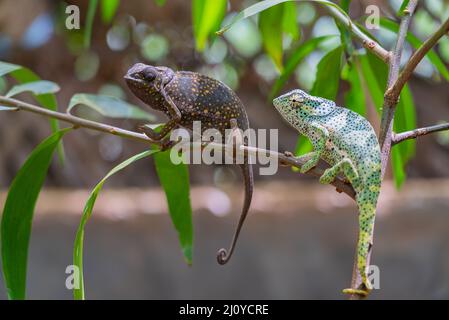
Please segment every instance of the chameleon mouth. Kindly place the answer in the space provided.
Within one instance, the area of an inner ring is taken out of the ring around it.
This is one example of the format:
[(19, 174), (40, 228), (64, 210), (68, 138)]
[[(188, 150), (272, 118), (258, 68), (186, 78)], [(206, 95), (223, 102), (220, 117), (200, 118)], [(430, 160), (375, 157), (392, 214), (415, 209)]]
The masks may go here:
[(280, 108), (278, 107), (281, 105), (282, 97), (278, 97), (273, 100), (273, 104), (276, 108)]

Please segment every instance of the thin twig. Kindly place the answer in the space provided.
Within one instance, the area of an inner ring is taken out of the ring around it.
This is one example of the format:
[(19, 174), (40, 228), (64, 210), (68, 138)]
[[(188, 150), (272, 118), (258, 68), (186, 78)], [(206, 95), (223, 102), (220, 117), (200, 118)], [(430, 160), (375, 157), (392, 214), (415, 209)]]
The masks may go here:
[[(389, 62), (389, 71), (387, 89), (392, 87), (398, 78), (401, 59), (405, 40), (413, 14), (417, 5), (418, 0), (410, 0), (405, 10), (401, 21), (396, 44)], [(390, 154), (391, 147), (393, 122), (395, 110), (398, 100), (396, 96), (394, 99), (386, 94), (384, 100), (379, 138), (381, 149), (382, 171), (382, 177), (383, 179)], [(351, 288), (358, 289), (363, 289), (363, 282), (357, 267), (357, 251), (354, 260), (354, 264), (351, 282)], [(355, 294), (350, 296), (350, 299), (355, 300), (363, 299), (364, 296)], [(369, 266), (372, 252), (372, 247), (370, 247), (367, 258), (367, 263)]]
[(387, 88), (384, 100), (379, 138), (381, 148), (382, 164), (382, 177), (384, 176), (390, 155), (393, 124), (395, 109), (398, 102), (399, 94), (395, 96), (388, 95), (389, 89), (393, 87), (398, 79), (399, 73), (400, 63), (402, 55), (403, 47), (411, 20), (412, 16), (417, 5), (418, 0), (410, 0), (410, 1), (405, 10), (400, 26), (398, 37), (391, 61), (389, 65), (389, 72)]
[(81, 127), (90, 129), (115, 135), (131, 139), (154, 144), (158, 144), (158, 141), (153, 141), (143, 134), (119, 128), (113, 126), (92, 121), (77, 117), (69, 114), (57, 112), (27, 103), (14, 99), (0, 96), (0, 104), (6, 106), (17, 108), (16, 112), (19, 111), (25, 111), (60, 120), (72, 124), (76, 127)]
[(422, 136), (441, 131), (449, 130), (449, 123), (443, 123), (445, 124), (441, 124), (417, 129), (409, 131), (396, 134), (393, 135), (392, 144), (393, 145), (395, 145), (404, 141), (411, 139), (415, 139), (418, 137)]
[[(149, 139), (146, 135), (105, 124), (92, 121), (81, 118), (64, 113), (53, 111), (37, 106), (14, 99), (0, 96), (0, 105), (8, 106), (17, 108), (17, 111), (25, 111), (34, 113), (42, 116), (54, 118), (73, 125), (77, 128), (85, 128), (102, 132), (150, 144), (160, 145), (160, 142)], [(279, 163), (285, 165), (300, 169), (308, 159), (305, 158), (290, 156), (289, 153), (282, 153), (249, 146), (241, 146), (241, 151), (248, 155), (257, 156), (260, 154), (278, 159)], [(351, 185), (339, 178), (337, 178), (332, 184), (338, 192), (343, 192), (353, 199), (355, 198), (355, 192)], [(306, 173), (315, 177), (319, 177), (324, 173), (324, 169), (318, 166)], [(208, 143), (208, 145), (217, 148), (230, 148), (225, 144)]]
[(417, 51), (415, 51), (402, 71), (397, 80), (394, 84), (386, 93), (390, 100), (393, 100), (398, 98), (402, 89), (409, 79), (417, 66), (423, 59), (426, 55), (445, 34), (449, 32), (449, 17), (430, 38), (425, 41)]
[(345, 26), (347, 27), (350, 32), (354, 35), (357, 40), (361, 42), (364, 47), (372, 52), (380, 58), (385, 62), (388, 63), (390, 59), (390, 52), (386, 50), (377, 42), (368, 36), (364, 33), (346, 16), (339, 10), (332, 6), (326, 5), (322, 7), (324, 7), (329, 13), (331, 15)]

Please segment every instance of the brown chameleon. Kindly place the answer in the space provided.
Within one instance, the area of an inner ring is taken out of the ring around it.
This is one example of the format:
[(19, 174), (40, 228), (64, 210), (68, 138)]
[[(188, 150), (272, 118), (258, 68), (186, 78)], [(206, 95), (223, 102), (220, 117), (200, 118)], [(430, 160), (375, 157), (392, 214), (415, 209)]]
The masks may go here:
[[(193, 130), (193, 121), (201, 121), (201, 128), (202, 132), (208, 129), (217, 129), (225, 138), (225, 130), (238, 128), (244, 131), (249, 128), (249, 121), (244, 106), (238, 97), (230, 88), (220, 81), (198, 73), (185, 71), (174, 71), (167, 67), (158, 67), (137, 63), (127, 71), (125, 79), (130, 90), (142, 101), (153, 109), (161, 111), (167, 115), (169, 120), (158, 133), (145, 125), (139, 128), (152, 140), (159, 141), (167, 140), (166, 136), (175, 128), (182, 127)], [(221, 264), (227, 263), (232, 255), (240, 232), (250, 207), (254, 184), (252, 167), (246, 157), (244, 164), (240, 165), (243, 174), (245, 186), (245, 198), (240, 219), (229, 250), (219, 249), (216, 260)], [(244, 139), (243, 144), (247, 145), (248, 141)]]

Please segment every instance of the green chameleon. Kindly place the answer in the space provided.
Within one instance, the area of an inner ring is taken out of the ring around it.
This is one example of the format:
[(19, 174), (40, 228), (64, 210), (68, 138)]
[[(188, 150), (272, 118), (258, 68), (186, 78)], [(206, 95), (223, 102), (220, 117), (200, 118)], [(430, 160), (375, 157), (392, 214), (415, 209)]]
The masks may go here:
[(356, 201), (359, 208), (359, 236), (357, 248), (357, 266), (363, 281), (363, 290), (351, 289), (345, 289), (344, 293), (368, 295), (372, 288), (371, 284), (368, 278), (368, 264), (367, 259), (372, 240), (377, 200), (379, 195), (381, 183), (381, 158), (379, 144), (375, 133), (369, 122), (362, 116), (348, 109), (339, 107), (332, 101), (322, 98), (312, 96), (298, 89), (276, 98), (273, 102), (275, 107), (285, 120), (302, 134), (308, 137), (314, 147), (314, 151), (304, 156), (310, 159), (302, 167), (300, 171), (304, 173), (315, 167), (320, 159), (328, 163), (331, 167), (325, 171), (319, 181), (324, 184), (329, 184), (336, 178), (339, 173), (343, 173), (346, 178), (352, 185), (356, 193)]

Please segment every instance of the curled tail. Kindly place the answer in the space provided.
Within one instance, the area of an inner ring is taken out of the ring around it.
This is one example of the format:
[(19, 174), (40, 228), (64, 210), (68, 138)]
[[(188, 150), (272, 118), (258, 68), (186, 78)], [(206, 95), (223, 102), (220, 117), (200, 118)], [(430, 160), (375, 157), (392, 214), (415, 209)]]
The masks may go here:
[(245, 196), (244, 203), (238, 225), (233, 237), (231, 245), (228, 252), (226, 249), (220, 249), (217, 253), (217, 260), (219, 264), (223, 265), (227, 263), (231, 258), (242, 227), (243, 225), (250, 207), (252, 198), (254, 181), (253, 174), (253, 170), (252, 165), (246, 163), (240, 166), (243, 175), (245, 186)]
[(371, 245), (372, 247), (372, 242), (376, 211), (377, 200), (379, 193), (379, 188), (375, 184), (370, 186), (366, 186), (361, 192), (357, 194), (357, 202), (359, 209), (359, 232), (357, 250), (357, 266), (365, 287), (369, 292), (372, 288), (371, 284), (368, 278), (369, 265), (368, 256)]

